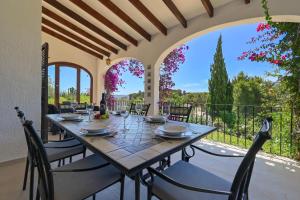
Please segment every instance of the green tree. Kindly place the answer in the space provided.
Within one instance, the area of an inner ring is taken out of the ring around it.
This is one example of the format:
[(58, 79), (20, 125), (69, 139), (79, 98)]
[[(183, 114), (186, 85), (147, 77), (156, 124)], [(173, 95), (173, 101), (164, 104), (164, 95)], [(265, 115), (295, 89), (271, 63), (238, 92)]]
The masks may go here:
[(144, 101), (144, 92), (140, 91), (137, 92), (139, 93), (135, 93), (129, 94), (129, 99), (130, 101), (135, 102), (140, 101), (140, 102)]
[(243, 110), (246, 109), (245, 105), (250, 105), (261, 106), (263, 101), (263, 89), (264, 81), (259, 77), (250, 77), (245, 74), (241, 71), (233, 80), (233, 86), (234, 84), (233, 91), (234, 105), (241, 105)]
[(55, 89), (54, 82), (49, 76), (48, 79), (48, 103), (50, 104), (54, 104)]
[[(211, 77), (208, 83), (209, 85), (209, 102), (211, 105), (211, 109), (225, 110), (230, 112), (232, 108), (231, 106), (225, 106), (224, 104), (232, 104), (233, 101), (232, 96), (232, 86), (229, 79), (228, 80), (228, 75), (226, 69), (226, 67), (222, 51), (222, 36), (220, 36), (218, 40), (218, 42), (216, 52), (214, 56), (214, 62), (211, 66), (210, 70), (211, 74)], [(222, 104), (224, 105), (215, 105), (217, 104)]]

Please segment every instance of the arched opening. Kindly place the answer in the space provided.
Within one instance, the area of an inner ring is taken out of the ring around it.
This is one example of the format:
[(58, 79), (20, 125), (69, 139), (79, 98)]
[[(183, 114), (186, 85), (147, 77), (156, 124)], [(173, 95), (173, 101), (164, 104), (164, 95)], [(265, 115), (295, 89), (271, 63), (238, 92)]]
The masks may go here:
[(93, 98), (93, 79), (92, 75), (88, 70), (81, 66), (73, 63), (65, 62), (52, 62), (54, 63), (49, 63), (48, 68), (48, 103), (58, 105), (64, 102), (91, 103)]
[[(226, 103), (226, 96), (224, 101), (220, 100), (217, 104), (213, 104), (208, 99), (209, 96), (205, 97), (204, 101), (195, 106), (194, 112), (191, 118), (191, 122), (205, 124), (212, 124), (218, 128), (217, 132), (210, 135), (210, 139), (247, 148), (252, 144), (252, 137), (258, 129), (260, 120), (262, 116), (272, 116), (274, 120), (273, 123), (274, 127), (273, 132), (273, 141), (265, 143), (265, 151), (269, 153), (289, 156), (294, 157), (299, 149), (299, 141), (291, 138), (297, 133), (289, 128), (295, 126), (295, 118), (292, 113), (296, 113), (293, 103), (284, 100), (289, 97), (285, 93), (281, 93), (284, 97), (281, 98), (274, 95), (273, 92), (277, 93), (281, 78), (275, 81), (271, 79), (267, 79), (273, 76), (261, 76), (267, 72), (273, 71), (272, 67), (270, 63), (252, 63), (248, 60), (247, 62), (240, 62), (240, 66), (234, 64), (229, 60), (229, 65), (235, 65), (237, 70), (234, 72), (226, 72), (227, 80), (236, 83), (232, 86), (235, 94), (232, 98), (232, 104)], [(217, 60), (212, 56), (217, 54), (217, 38), (216, 38), (209, 62), (205, 62), (205, 67), (200, 61), (199, 64), (207, 69), (204, 73), (211, 74), (210, 68), (210, 64), (214, 64)], [(238, 50), (232, 47), (239, 44), (233, 41), (229, 50), (236, 51), (235, 60), (246, 51), (245, 55), (249, 55), (248, 49), (254, 49), (257, 47), (243, 47)], [(191, 74), (199, 74), (199, 71), (190, 69), (189, 74), (185, 73), (184, 80), (191, 80)], [(272, 58), (275, 64), (285, 59), (287, 53), (283, 52), (283, 56)], [(243, 41), (245, 44), (254, 37), (260, 37), (258, 35), (250, 35)], [(259, 27), (257, 23), (252, 26), (254, 33), (259, 31)], [(236, 40), (243, 38), (241, 34), (232, 33)], [(178, 87), (173, 89), (181, 89), (179, 96), (186, 93), (183, 88)], [(255, 65), (261, 68), (259, 72), (254, 70), (250, 71)], [(279, 72), (279, 77), (285, 76), (286, 71)], [(187, 103), (180, 99), (175, 103), (182, 104)], [(254, 55), (264, 56), (265, 52), (253, 54)], [(160, 59), (159, 68), (165, 58)], [(228, 61), (228, 54), (223, 57)], [(192, 94), (187, 99), (192, 100)], [(212, 75), (205, 80), (212, 79)], [(229, 49), (223, 49), (223, 53)], [(207, 87), (206, 93), (210, 92)], [(206, 82), (206, 87), (210, 86)], [(222, 86), (226, 87), (226, 83)], [(164, 53), (169, 53), (169, 50)], [(159, 67), (157, 62), (156, 67)], [(230, 28), (234, 28), (232, 25)]]
[[(107, 95), (108, 106), (113, 110), (118, 104), (126, 105), (130, 101), (144, 101), (144, 66), (142, 62), (134, 58), (124, 58), (122, 59), (115, 60), (108, 70), (104, 76), (104, 85)], [(125, 84), (130, 81), (130, 84)]]
[[(156, 71), (160, 72), (161, 71), (162, 63), (164, 63), (165, 58), (169, 56), (173, 51), (194, 40), (203, 36), (208, 35), (210, 33), (225, 29), (226, 28), (236, 27), (241, 25), (254, 24), (264, 21), (266, 19), (263, 17), (254, 17), (256, 18), (251, 18), (239, 20), (221, 24), (216, 25), (199, 31), (195, 31), (195, 32), (189, 35), (176, 40), (172, 43), (169, 44), (162, 52), (158, 57), (158, 58), (155, 63), (154, 68), (155, 66)], [(272, 16), (273, 20), (273, 21), (280, 22), (289, 22), (300, 23), (300, 16), (294, 15), (275, 15), (277, 16)], [(159, 89), (155, 89), (154, 92), (153, 96), (157, 98), (153, 98), (157, 100), (158, 100), (161, 95), (160, 94)], [(160, 73), (156, 73), (156, 77), (160, 75)], [(157, 113), (157, 108), (156, 111)]]

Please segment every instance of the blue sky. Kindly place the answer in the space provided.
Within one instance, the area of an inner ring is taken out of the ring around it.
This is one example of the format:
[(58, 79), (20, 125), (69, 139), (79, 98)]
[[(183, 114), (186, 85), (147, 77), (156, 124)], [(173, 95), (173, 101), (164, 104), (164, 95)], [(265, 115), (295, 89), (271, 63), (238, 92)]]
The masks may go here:
[[(60, 91), (65, 91), (69, 88), (72, 87), (76, 88), (76, 81), (77, 73), (75, 68), (65, 67), (61, 66), (60, 69)], [(82, 69), (80, 73), (81, 79), (80, 88), (81, 92), (86, 92), (89, 90), (90, 86), (90, 78), (88, 74), (88, 73), (83, 70)], [(55, 72), (54, 66), (50, 66), (48, 69), (48, 75), (51, 79), (53, 81), (55, 80), (54, 76)]]
[[(181, 65), (179, 71), (174, 75), (175, 89), (181, 89), (190, 92), (199, 92), (208, 91), (208, 80), (210, 77), (210, 66), (213, 62), (213, 57), (216, 49), (218, 38), (221, 34), (223, 41), (223, 53), (225, 60), (227, 70), (230, 80), (241, 71), (242, 71), (251, 76), (257, 75), (270, 80), (270, 77), (266, 77), (265, 72), (272, 70), (272, 65), (265, 63), (257, 63), (246, 60), (242, 61), (237, 60), (237, 57), (241, 55), (242, 52), (254, 46), (245, 43), (253, 36), (257, 35), (256, 28), (258, 24), (248, 24), (246, 25), (235, 26), (212, 32), (194, 39), (188, 42), (189, 49), (186, 53), (186, 59), (185, 63)], [(119, 91), (115, 94), (127, 94), (144, 89), (143, 80), (132, 76), (129, 72), (125, 72), (122, 76), (126, 83), (123, 88), (119, 88)]]
[[(256, 31), (257, 24), (248, 24), (246, 25), (235, 26), (212, 32), (194, 39), (188, 42), (189, 49), (186, 53), (186, 59), (185, 63), (181, 65), (179, 71), (175, 74), (173, 78), (176, 85), (174, 88), (184, 90), (190, 92), (201, 92), (208, 91), (208, 80), (210, 77), (210, 66), (213, 62), (213, 57), (216, 49), (218, 38), (221, 34), (223, 41), (223, 53), (225, 60), (227, 71), (230, 79), (237, 75), (241, 71), (242, 71), (251, 76), (257, 75), (270, 80), (270, 77), (266, 77), (265, 73), (272, 70), (272, 65), (265, 63), (257, 63), (246, 60), (242, 61), (237, 60), (237, 57), (241, 55), (242, 52), (254, 47), (254, 46), (245, 43), (258, 33)], [(143, 80), (133, 76), (128, 72), (123, 73), (122, 78), (126, 83), (123, 88), (119, 88), (117, 95), (124, 95), (144, 90)], [(65, 90), (70, 87), (76, 87), (76, 70), (73, 68), (61, 68), (60, 79), (61, 83), (60, 90)], [(89, 76), (81, 69), (81, 92), (86, 91), (89, 87)], [(54, 80), (54, 70), (49, 67), (49, 76)]]

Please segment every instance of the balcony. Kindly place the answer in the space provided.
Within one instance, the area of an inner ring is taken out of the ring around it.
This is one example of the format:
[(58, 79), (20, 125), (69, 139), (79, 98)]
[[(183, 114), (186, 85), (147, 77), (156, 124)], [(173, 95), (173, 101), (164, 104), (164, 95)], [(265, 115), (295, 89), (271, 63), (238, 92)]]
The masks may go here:
[[(192, 110), (189, 114), (189, 122), (168, 121), (166, 116), (160, 118), (161, 122), (172, 124), (171, 128), (182, 128), (184, 132), (175, 132), (175, 138), (170, 138), (162, 124), (152, 124), (142, 120), (136, 115), (123, 110), (119, 113), (94, 119), (89, 118), (93, 110), (91, 104), (86, 113), (62, 115), (58, 113), (46, 116), (49, 96), (50, 103), (59, 106), (65, 101), (74, 101), (87, 104), (95, 103), (100, 107), (101, 94), (105, 91), (105, 76), (111, 66), (125, 59), (138, 60), (144, 67), (144, 89), (143, 104), (151, 105), (148, 114), (154, 117), (162, 112), (159, 90), (161, 64), (166, 56), (174, 49), (196, 37), (229, 26), (260, 22), (265, 19), (260, 0), (189, 0), (183, 1), (173, 0), (153, 1), (139, 0), (119, 1), (115, 0), (83, 1), (44, 0), (28, 1), (11, 0), (1, 2), (0, 11), (0, 84), (1, 88), (0, 107), (1, 112), (0, 131), (0, 199), (32, 199), (61, 200), (54, 195), (64, 194), (69, 188), (76, 198), (118, 199), (124, 190), (125, 199), (147, 199), (147, 195), (157, 195), (153, 189), (151, 184), (163, 177), (176, 186), (180, 185), (184, 188), (168, 191), (172, 195), (179, 191), (189, 195), (196, 191), (204, 191), (165, 177), (169, 169), (173, 170), (176, 163), (182, 163), (197, 170), (201, 168), (217, 177), (220, 183), (234, 182), (239, 184), (229, 188), (230, 192), (217, 190), (209, 193), (223, 194), (239, 200), (248, 195), (247, 184), (254, 168), (249, 189), (249, 199), (288, 199), (295, 200), (299, 199), (299, 190), (300, 166), (299, 161), (300, 141), (299, 134), (296, 129), (295, 104), (290, 106), (265, 106), (217, 104), (213, 105), (200, 102), (194, 104), (174, 105), (185, 108), (192, 105)], [(299, 0), (269, 0), (268, 4), (274, 21), (300, 23)], [(251, 154), (245, 168), (239, 168), (242, 159), (222, 158), (211, 159), (210, 155), (198, 151), (189, 161), (189, 153), (193, 154), (192, 144), (215, 153), (231, 155), (244, 155), (250, 148)], [(90, 165), (94, 158), (99, 165), (84, 170), (93, 172), (82, 177), (84, 181), (78, 180), (78, 174), (57, 181), (58, 174), (66, 172), (64, 167), (71, 168), (72, 174), (82, 170), (73, 166), (79, 163)], [(72, 146), (64, 146), (72, 156), (67, 156), (55, 146), (57, 153), (51, 154), (51, 139), (60, 140), (59, 136), (66, 137), (67, 141), (55, 141), (63, 145), (70, 142)], [(35, 174), (27, 184), (26, 190), (21, 190), (27, 161)], [(133, 102), (123, 101), (109, 107), (112, 112)], [(84, 184), (94, 177), (107, 175), (101, 168), (114, 174), (105, 178), (99, 178), (92, 184)], [(57, 188), (65, 179), (71, 182), (63, 191)], [(232, 180), (238, 168), (241, 170), (240, 179)], [(93, 131), (93, 124), (100, 127), (96, 127), (97, 136), (87, 134)], [(63, 81), (68, 81), (72, 88), (63, 88)], [(157, 131), (162, 131), (164, 137), (158, 137)], [(225, 112), (228, 106), (232, 107), (231, 113)], [(66, 74), (73, 74), (72, 79), (66, 78)], [(28, 185), (34, 182), (31, 193)], [(181, 169), (176, 175), (187, 172)], [(263, 141), (264, 145), (255, 158)], [(78, 184), (83, 184), (80, 188), (74, 189)], [(259, 139), (252, 142), (256, 134)], [(54, 129), (60, 135), (53, 135)], [(198, 130), (187, 129), (192, 126)], [(69, 121), (64, 119), (75, 117)], [(86, 85), (83, 80), (89, 80)], [(99, 188), (87, 187), (91, 185)]]

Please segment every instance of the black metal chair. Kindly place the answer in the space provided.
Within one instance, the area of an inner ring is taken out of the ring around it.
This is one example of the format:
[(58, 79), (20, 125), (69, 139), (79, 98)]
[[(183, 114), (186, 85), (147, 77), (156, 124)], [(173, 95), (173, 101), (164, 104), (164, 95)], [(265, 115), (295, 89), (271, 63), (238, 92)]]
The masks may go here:
[(86, 110), (87, 104), (88, 103), (80, 103), (76, 105), (76, 110)]
[(252, 145), (245, 156), (238, 156), (217, 154), (208, 152), (196, 146), (191, 145), (192, 150), (197, 149), (216, 156), (229, 157), (244, 157), (238, 169), (232, 182), (230, 182), (216, 175), (212, 172), (207, 171), (188, 162), (189, 158), (184, 161), (179, 161), (164, 171), (160, 172), (153, 168), (148, 168), (150, 175), (150, 180), (145, 180), (144, 182), (148, 188), (148, 200), (155, 196), (162, 200), (180, 200), (184, 199), (195, 200), (238, 200), (248, 200), (248, 189), (254, 165), (256, 155), (266, 141), (271, 138), (269, 132), (271, 125), (272, 118), (268, 118), (263, 121), (262, 128), (256, 136)]
[[(54, 124), (50, 122), (49, 121), (49, 126), (50, 130), (49, 131), (54, 135), (59, 134), (59, 140), (63, 139), (62, 138), (63, 135), (64, 137), (64, 132), (61, 128)], [(54, 105), (52, 104), (48, 104), (48, 114), (59, 114), (60, 112), (58, 108)]]
[(75, 111), (71, 103), (72, 102), (65, 101), (67, 102), (64, 102), (58, 106), (59, 108), (60, 113), (73, 113)]
[(184, 122), (188, 122), (189, 120), (190, 115), (192, 108), (192, 106), (191, 105), (186, 107), (184, 106), (175, 106), (171, 105), (170, 108), (170, 114), (168, 118), (171, 120), (176, 121)]
[[(140, 115), (145, 116), (147, 116), (149, 109), (151, 104), (143, 104), (142, 107), (142, 111)], [(136, 114), (137, 116), (137, 113), (135, 109), (136, 104), (135, 103), (131, 103), (129, 111), (130, 114)]]
[[(65, 163), (64, 159), (66, 158), (70, 158), (70, 162), (72, 162), (72, 156), (83, 154), (83, 157), (85, 157), (86, 151), (86, 149), (84, 145), (83, 145), (77, 140), (73, 138), (63, 139), (65, 140), (55, 141), (50, 141), (47, 143), (43, 144), (46, 149), (46, 152), (49, 162), (52, 162), (59, 161), (59, 167), (61, 163), (61, 159), (63, 164)], [(25, 137), (28, 149), (28, 154), (26, 160), (25, 172), (24, 176), (23, 185), (23, 190), (27, 189), (26, 188), (29, 168), (30, 168), (30, 181), (29, 200), (33, 199), (33, 195), (34, 175), (34, 171), (36, 164), (33, 160), (33, 155), (34, 151), (31, 146), (30, 143), (29, 136), (26, 131), (24, 131), (25, 135)], [(20, 111), (18, 107), (15, 107), (17, 114), (21, 121), (22, 122), (26, 120), (25, 117), (24, 112)]]
[(90, 196), (95, 198), (95, 194), (114, 184), (119, 182), (121, 183), (120, 198), (122, 200), (124, 192), (124, 182), (125, 176), (118, 170), (97, 155), (92, 155), (75, 162), (55, 169), (52, 169), (48, 158), (46, 150), (40, 138), (32, 126), (32, 122), (27, 120), (22, 120), (26, 136), (27, 134), (33, 155), (33, 159), (37, 166), (39, 179), (38, 182), (36, 199), (49, 200), (75, 200), (84, 199)]
[[(187, 106), (182, 106), (170, 105), (170, 114), (168, 118), (168, 119), (173, 121), (184, 122), (188, 123), (189, 121), (190, 114), (192, 110), (192, 106), (191, 105)], [(166, 166), (170, 166), (171, 164), (171, 156), (166, 157), (168, 158), (160, 162), (161, 168), (163, 168)], [(183, 156), (183, 152), (182, 150), (182, 154)], [(162, 105), (164, 105), (163, 103)]]

